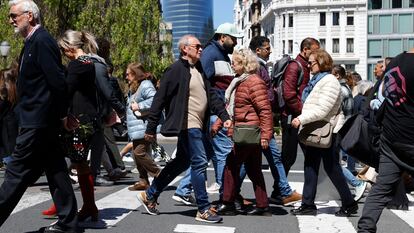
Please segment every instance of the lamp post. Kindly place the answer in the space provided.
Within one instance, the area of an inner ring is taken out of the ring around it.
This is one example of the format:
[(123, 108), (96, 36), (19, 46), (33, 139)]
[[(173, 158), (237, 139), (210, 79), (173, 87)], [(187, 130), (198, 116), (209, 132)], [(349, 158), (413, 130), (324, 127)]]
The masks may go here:
[[(7, 41), (3, 41), (2, 43), (1, 41), (0, 48), (0, 53), (3, 58), (3, 65), (6, 66), (6, 59), (10, 50), (10, 45)], [(5, 66), (4, 68), (6, 68)]]

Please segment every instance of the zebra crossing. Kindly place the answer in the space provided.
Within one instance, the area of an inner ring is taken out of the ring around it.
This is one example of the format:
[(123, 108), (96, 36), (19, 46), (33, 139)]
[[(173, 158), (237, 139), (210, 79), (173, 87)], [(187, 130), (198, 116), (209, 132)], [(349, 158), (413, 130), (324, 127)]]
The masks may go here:
[[(177, 177), (160, 197), (160, 204), (159, 209), (162, 215), (156, 216), (147, 215), (136, 198), (137, 192), (132, 192), (127, 189), (129, 182), (122, 183), (111, 187), (96, 187), (96, 204), (100, 210), (99, 221), (95, 223), (86, 221), (80, 225), (85, 228), (85, 232), (132, 232), (147, 233), (160, 232), (189, 233), (194, 232), (198, 233), (217, 232), (221, 233), (286, 232), (311, 233), (339, 232), (352, 233), (356, 232), (356, 225), (363, 207), (363, 200), (360, 205), (360, 209), (356, 217), (343, 218), (335, 217), (334, 212), (338, 208), (339, 201), (324, 201), (317, 202), (318, 216), (294, 216), (289, 214), (291, 207), (271, 206), (273, 217), (225, 216), (223, 224), (203, 224), (193, 220), (196, 211), (194, 207), (181, 206), (176, 204), (171, 197), (181, 177)], [(29, 188), (7, 221), (0, 229), (0, 233), (42, 232), (37, 230), (56, 220), (44, 219), (39, 213), (52, 202), (48, 190), (44, 190), (45, 184)], [(414, 203), (407, 211), (393, 210), (385, 210), (383, 215), (378, 225), (378, 232), (402, 232), (414, 232)], [(297, 175), (290, 178), (297, 180), (290, 182), (291, 187), (301, 193), (303, 184), (303, 175), (301, 171), (294, 171)], [(251, 183), (246, 178), (242, 193), (246, 198), (255, 198), (251, 187)], [(263, 170), (268, 189), (272, 188), (272, 180), (269, 170)], [(214, 172), (208, 168), (208, 178), (213, 181)], [(318, 190), (331, 188), (320, 183)], [(216, 194), (211, 194), (210, 201), (219, 199)], [(414, 200), (413, 195), (407, 195), (413, 204)], [(77, 198), (81, 200), (79, 193), (77, 191)], [(25, 220), (30, 218), (29, 223)]]

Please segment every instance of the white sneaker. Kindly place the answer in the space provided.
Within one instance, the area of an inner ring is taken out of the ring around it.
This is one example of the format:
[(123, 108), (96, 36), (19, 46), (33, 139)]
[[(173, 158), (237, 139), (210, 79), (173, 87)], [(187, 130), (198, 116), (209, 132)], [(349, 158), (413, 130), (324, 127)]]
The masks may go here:
[(354, 200), (357, 201), (361, 199), (364, 193), (367, 186), (367, 182), (365, 181), (361, 181), (363, 182), (359, 185), (355, 187), (355, 195)]
[(154, 158), (154, 162), (159, 162), (163, 161), (163, 159), (161, 155), (158, 155), (158, 156)]
[(213, 194), (214, 193), (219, 193), (220, 186), (215, 182), (216, 183), (214, 183), (206, 189), (207, 193)]
[(137, 168), (135, 168), (131, 170), (131, 174), (132, 173), (138, 174), (139, 172)]
[(130, 156), (124, 156), (122, 159), (122, 161), (127, 162), (134, 162), (134, 159)]

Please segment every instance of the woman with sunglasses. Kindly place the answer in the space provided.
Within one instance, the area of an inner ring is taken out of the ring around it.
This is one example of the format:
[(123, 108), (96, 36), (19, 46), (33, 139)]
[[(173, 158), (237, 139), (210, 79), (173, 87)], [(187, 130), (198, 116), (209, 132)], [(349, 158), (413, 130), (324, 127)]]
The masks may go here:
[[(292, 120), (292, 126), (296, 128), (302, 125), (311, 124), (318, 121), (322, 121), (331, 122), (334, 128), (333, 132), (336, 133), (336, 120), (340, 112), (341, 98), (341, 89), (340, 84), (334, 75), (331, 74), (333, 63), (331, 56), (325, 50), (316, 50), (309, 56), (308, 65), (313, 76), (304, 90), (302, 96), (303, 108), (300, 115)], [(290, 210), (293, 215), (317, 215), (317, 210), (314, 202), (317, 189), (318, 174), (321, 160), (323, 159), (324, 169), (340, 195), (342, 203), (342, 207), (334, 214), (337, 216), (349, 216), (357, 213), (358, 207), (357, 203), (353, 198), (346, 182), (339, 163), (339, 159), (334, 150), (334, 143), (328, 148), (319, 148), (311, 146), (306, 146), (304, 153), (305, 158), (304, 171), (304, 175), (305, 179), (303, 188), (302, 205), (298, 208)], [(334, 135), (331, 142), (335, 142), (335, 137)]]

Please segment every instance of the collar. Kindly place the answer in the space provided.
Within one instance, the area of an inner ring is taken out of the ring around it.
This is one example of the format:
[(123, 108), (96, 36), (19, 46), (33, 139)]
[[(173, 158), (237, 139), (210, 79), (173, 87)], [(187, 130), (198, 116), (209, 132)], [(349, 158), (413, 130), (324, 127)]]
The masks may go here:
[(42, 25), (38, 24), (36, 26), (32, 28), (32, 29), (29, 33), (25, 38), (25, 40), (24, 38), (25, 42), (29, 40), (36, 30), (40, 28), (41, 26)]

